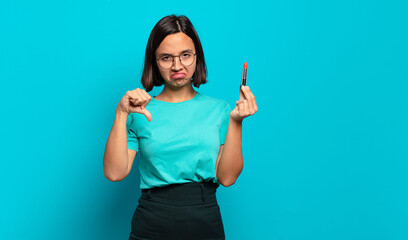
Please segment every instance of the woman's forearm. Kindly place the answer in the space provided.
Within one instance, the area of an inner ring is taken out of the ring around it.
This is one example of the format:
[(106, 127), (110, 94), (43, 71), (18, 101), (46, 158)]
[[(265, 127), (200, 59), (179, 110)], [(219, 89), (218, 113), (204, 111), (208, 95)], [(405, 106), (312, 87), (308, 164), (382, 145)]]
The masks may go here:
[(128, 114), (118, 109), (117, 108), (113, 126), (109, 135), (105, 150), (103, 161), (104, 173), (106, 178), (112, 181), (119, 181), (126, 177), (126, 175), (128, 168), (128, 159), (127, 142), (126, 123)]
[(235, 183), (236, 180), (242, 171), (243, 167), (242, 142), (242, 121), (233, 120), (230, 116), (228, 130), (223, 149), (218, 165), (217, 174), (217, 180), (224, 186), (230, 186)]

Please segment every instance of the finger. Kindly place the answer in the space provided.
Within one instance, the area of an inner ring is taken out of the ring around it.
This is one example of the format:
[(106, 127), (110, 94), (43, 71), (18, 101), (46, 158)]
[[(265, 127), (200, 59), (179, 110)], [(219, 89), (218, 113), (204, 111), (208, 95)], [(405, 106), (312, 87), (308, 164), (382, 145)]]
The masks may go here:
[(141, 94), (145, 97), (147, 101), (150, 101), (151, 97), (146, 91), (142, 90), (141, 89)]
[(128, 97), (129, 101), (134, 104), (136, 103), (138, 99), (137, 96), (133, 95), (135, 94), (130, 95), (129, 93)]
[(238, 116), (239, 114), (239, 109), (238, 105), (236, 105), (232, 112), (232, 113), (234, 116)]
[(136, 92), (132, 93), (131, 101), (134, 105), (139, 106), (143, 104), (144, 102), (144, 96), (143, 96), (139, 93)]
[(144, 103), (143, 103), (141, 107), (142, 107), (142, 109), (146, 107), (152, 98), (147, 92), (143, 91), (142, 92), (142, 93), (146, 99)]
[(252, 115), (255, 112), (254, 108), (255, 110), (255, 105), (253, 100), (253, 96), (248, 86), (245, 86), (244, 95), (245, 93), (246, 98), (248, 101), (248, 113)]
[(248, 86), (250, 96), (251, 96), (252, 103), (255, 111), (256, 113), (258, 109), (255, 97), (249, 88)]
[(239, 100), (244, 100), (245, 99), (243, 91), (243, 87), (242, 85), (239, 91)]
[(128, 96), (129, 101), (133, 103), (135, 105), (139, 105), (137, 104), (140, 99), (140, 98), (136, 92), (135, 91), (134, 89), (133, 91), (129, 91), (125, 94)]
[(242, 103), (243, 105), (244, 101), (245, 100), (238, 100), (240, 101), (236, 101), (236, 105), (237, 107), (241, 106)]
[(239, 112), (239, 116), (242, 117), (244, 115), (245, 111), (244, 102), (243, 101), (238, 104)]
[(245, 117), (249, 116), (250, 114), (251, 116), (251, 111), (250, 107), (249, 103), (250, 104), (248, 100), (245, 100), (244, 104), (245, 110)]
[(137, 97), (133, 98), (129, 98), (129, 100), (132, 104), (130, 105), (134, 106), (138, 106), (139, 107), (141, 103), (140, 99), (138, 98), (140, 97)]
[(135, 90), (135, 91), (137, 95), (139, 100), (138, 105), (142, 105), (143, 106), (148, 99), (149, 98), (145, 95), (145, 91), (142, 89), (138, 88), (136, 89)]
[(250, 99), (250, 95), (248, 93), (249, 88), (247, 86), (243, 86), (242, 89), (245, 99)]

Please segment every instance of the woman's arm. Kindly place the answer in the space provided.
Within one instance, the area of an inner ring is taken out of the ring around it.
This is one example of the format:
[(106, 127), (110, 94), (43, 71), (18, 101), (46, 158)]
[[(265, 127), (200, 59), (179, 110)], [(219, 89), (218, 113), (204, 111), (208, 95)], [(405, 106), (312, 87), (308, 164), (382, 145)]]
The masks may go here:
[(127, 149), (127, 131), (126, 126), (129, 113), (133, 112), (143, 114), (149, 122), (153, 119), (149, 111), (145, 108), (151, 99), (151, 96), (143, 89), (138, 88), (131, 91), (127, 91), (125, 95), (123, 96), (116, 109), (115, 120), (106, 145), (103, 161), (104, 172), (106, 178), (112, 181), (121, 181), (129, 174), (135, 157), (137, 153), (137, 151), (131, 149)]
[(233, 185), (238, 177), (242, 171), (243, 167), (242, 142), (242, 121), (236, 121), (230, 118), (229, 122), (228, 131), (226, 136), (225, 143), (220, 148), (220, 152), (217, 160), (216, 167), (216, 171), (217, 181), (226, 187)]
[(137, 153), (135, 150), (127, 149), (127, 138), (126, 125), (128, 113), (122, 111), (117, 108), (116, 113), (115, 120), (106, 145), (105, 152), (103, 160), (103, 164), (105, 177), (111, 181), (120, 181), (124, 179), (129, 173), (133, 163), (135, 157)]
[(224, 146), (220, 148), (220, 152), (216, 164), (216, 173), (217, 181), (226, 187), (233, 185), (242, 171), (243, 167), (242, 140), (242, 123), (243, 119), (256, 113), (258, 109), (255, 98), (248, 86), (243, 86), (240, 91), (240, 96), (233, 111), (230, 112), (229, 124)]

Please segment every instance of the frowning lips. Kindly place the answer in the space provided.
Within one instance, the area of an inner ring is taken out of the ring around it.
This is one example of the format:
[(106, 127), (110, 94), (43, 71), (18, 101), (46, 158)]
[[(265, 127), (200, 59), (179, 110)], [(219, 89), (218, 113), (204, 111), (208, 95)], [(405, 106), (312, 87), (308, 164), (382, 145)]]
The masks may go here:
[(187, 75), (184, 73), (173, 73), (171, 76), (172, 79), (176, 79), (185, 78)]

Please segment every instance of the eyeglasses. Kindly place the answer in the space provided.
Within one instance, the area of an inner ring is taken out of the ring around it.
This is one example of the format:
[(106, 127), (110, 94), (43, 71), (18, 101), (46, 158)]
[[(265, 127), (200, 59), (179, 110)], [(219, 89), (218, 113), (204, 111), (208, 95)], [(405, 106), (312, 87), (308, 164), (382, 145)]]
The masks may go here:
[(188, 66), (192, 65), (195, 59), (196, 53), (194, 54), (189, 52), (185, 52), (179, 55), (166, 55), (159, 57), (161, 58), (156, 58), (160, 67), (166, 70), (171, 68), (173, 66), (175, 57), (178, 57), (180, 61), (180, 63), (184, 66)]

